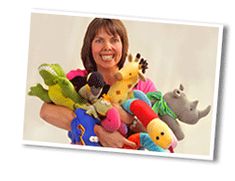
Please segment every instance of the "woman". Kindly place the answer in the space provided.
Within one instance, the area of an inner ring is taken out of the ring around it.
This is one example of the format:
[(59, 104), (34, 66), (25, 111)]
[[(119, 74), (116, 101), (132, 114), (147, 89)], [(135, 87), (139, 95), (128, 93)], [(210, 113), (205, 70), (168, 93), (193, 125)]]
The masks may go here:
[[(81, 54), (82, 61), (84, 66), (86, 70), (82, 70), (78, 69), (68, 73), (67, 76), (70, 79), (78, 75), (85, 75), (91, 72), (96, 71), (100, 72), (104, 76), (104, 80), (107, 84), (112, 85), (116, 81), (113, 75), (124, 65), (128, 50), (128, 40), (126, 28), (120, 20), (112, 19), (95, 18), (89, 25), (86, 32), (83, 43)], [(59, 106), (51, 104), (44, 103), (41, 108), (40, 115), (47, 122), (63, 129), (70, 130), (70, 124), (73, 119), (76, 115), (72, 111), (64, 107)], [(124, 144), (135, 148), (135, 143), (128, 140), (124, 137), (117, 131), (112, 133), (105, 131), (101, 126), (97, 125), (95, 127), (95, 132), (98, 137), (100, 142), (103, 146), (110, 147), (116, 147), (121, 148)], [(144, 93), (157, 90), (153, 84), (149, 79), (145, 82), (140, 81), (135, 88), (146, 92)], [(132, 124), (134, 117), (129, 114), (122, 109), (118, 104), (112, 105), (117, 108), (119, 112), (122, 121), (128, 125)], [(137, 126), (135, 121), (135, 126), (137, 127), (142, 129), (141, 123), (137, 122)]]

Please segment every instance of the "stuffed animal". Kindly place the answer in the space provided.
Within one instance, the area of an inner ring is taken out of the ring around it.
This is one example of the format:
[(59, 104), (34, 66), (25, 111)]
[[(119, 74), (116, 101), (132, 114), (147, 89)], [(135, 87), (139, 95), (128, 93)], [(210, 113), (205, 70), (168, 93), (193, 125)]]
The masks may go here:
[(73, 85), (66, 77), (63, 70), (59, 64), (43, 64), (38, 67), (39, 72), (43, 79), (45, 84), (48, 86), (48, 90), (44, 89), (42, 85), (41, 84), (37, 84), (36, 86), (31, 87), (29, 92), (28, 93), (29, 95), (38, 97), (42, 100), (48, 103), (52, 102), (58, 105), (64, 106), (72, 110), (74, 110), (77, 108), (81, 108), (85, 110), (90, 115), (92, 115), (97, 118), (98, 116), (94, 108), (83, 98), (77, 93)]
[(102, 91), (104, 86), (106, 85), (104, 81), (103, 76), (98, 72), (90, 72), (86, 77), (78, 76), (75, 77), (71, 80), (70, 80), (73, 84), (75, 88), (75, 89), (83, 98), (87, 100), (91, 103), (95, 103), (93, 102), (98, 99), (101, 94)]
[(126, 100), (131, 97), (132, 90), (134, 86), (138, 83), (139, 79), (145, 80), (144, 74), (146, 69), (148, 68), (147, 65), (147, 61), (142, 58), (140, 60), (140, 54), (137, 54), (134, 60), (133, 59), (131, 53), (128, 57), (128, 59), (129, 63), (113, 76), (116, 78), (116, 82), (111, 86), (107, 94), (109, 96), (112, 103), (119, 103), (120, 105)]
[(152, 107), (154, 111), (158, 114), (162, 121), (163, 121), (168, 125), (175, 135), (178, 140), (182, 140), (184, 138), (184, 134), (178, 122), (178, 120), (188, 124), (196, 124), (200, 119), (204, 117), (210, 112), (211, 106), (207, 106), (204, 110), (198, 110), (197, 108), (198, 102), (197, 100), (192, 102), (188, 100), (188, 99), (184, 92), (184, 88), (181, 84), (179, 88), (172, 91), (168, 92), (163, 96), (160, 92), (155, 92), (147, 93), (148, 98), (149, 98), (152, 103)]
[(76, 117), (72, 120), (71, 125), (71, 131), (68, 132), (68, 135), (71, 140), (71, 144), (77, 144), (93, 146), (100, 146), (98, 139), (94, 131), (94, 126), (99, 123), (99, 121), (91, 116), (87, 115), (85, 110), (79, 108), (75, 110)]
[(154, 143), (151, 139), (148, 133), (140, 132), (142, 133), (138, 133), (132, 134), (132, 135), (128, 137), (128, 141), (129, 140), (133, 142), (136, 143), (136, 147), (135, 148), (129, 147), (131, 146), (124, 145), (124, 148), (127, 149), (138, 149), (142, 148), (146, 149), (150, 151), (162, 152), (166, 152), (167, 151), (163, 149), (159, 146)]
[(102, 127), (103, 126), (106, 131), (113, 132), (117, 130), (121, 133), (121, 134), (126, 135), (127, 131), (127, 127), (126, 129), (125, 126), (120, 126), (125, 123), (121, 122), (119, 113), (115, 107), (113, 107), (108, 96), (104, 95), (101, 95), (103, 89), (106, 85), (104, 81), (103, 76), (98, 72), (91, 72), (85, 77), (81, 76), (77, 76), (72, 79), (71, 81), (75, 87), (76, 91), (85, 99), (89, 101), (92, 104), (98, 115), (97, 120), (98, 118), (101, 122)]
[(167, 124), (160, 120), (157, 114), (152, 110), (151, 106), (142, 100), (136, 99), (132, 99), (132, 100), (124, 102), (123, 105), (124, 108), (134, 115), (141, 121), (143, 125), (147, 130), (147, 132), (149, 135), (154, 144), (164, 149), (169, 149), (171, 153), (175, 151), (172, 150), (176, 147), (177, 141), (174, 135), (171, 130), (167, 125)]

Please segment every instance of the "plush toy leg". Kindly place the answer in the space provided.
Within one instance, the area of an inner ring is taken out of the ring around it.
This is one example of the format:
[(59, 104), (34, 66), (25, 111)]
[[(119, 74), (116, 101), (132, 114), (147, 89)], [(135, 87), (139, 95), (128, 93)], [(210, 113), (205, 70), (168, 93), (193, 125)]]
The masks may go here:
[(51, 100), (48, 94), (48, 91), (46, 89), (45, 90), (41, 84), (38, 84), (35, 86), (30, 87), (30, 92), (29, 90), (28, 95), (33, 96), (39, 97), (42, 101), (49, 103), (51, 102)]
[(121, 124), (119, 112), (115, 109), (117, 108), (112, 107), (114, 108), (109, 109), (107, 112), (106, 117), (105, 119), (101, 121), (101, 125), (102, 125), (104, 129), (110, 132), (113, 132), (119, 129)]

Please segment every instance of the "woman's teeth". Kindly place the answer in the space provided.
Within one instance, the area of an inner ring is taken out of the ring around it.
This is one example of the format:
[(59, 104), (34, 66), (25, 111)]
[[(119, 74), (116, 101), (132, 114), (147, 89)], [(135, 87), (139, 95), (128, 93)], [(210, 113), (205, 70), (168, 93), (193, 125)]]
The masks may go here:
[(106, 61), (108, 60), (112, 60), (113, 59), (113, 55), (104, 55), (103, 54), (102, 59)]

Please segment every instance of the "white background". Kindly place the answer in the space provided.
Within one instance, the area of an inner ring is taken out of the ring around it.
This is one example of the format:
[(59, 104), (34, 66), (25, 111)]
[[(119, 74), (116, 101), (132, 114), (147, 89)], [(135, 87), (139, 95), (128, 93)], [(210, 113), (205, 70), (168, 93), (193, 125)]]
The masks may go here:
[[(235, 137), (234, 124), (234, 84), (233, 80), (235, 76), (234, 62), (235, 56), (231, 53), (235, 46), (234, 31), (235, 26), (234, 17), (234, 5), (228, 1), (209, 1), (198, 0), (194, 2), (190, 1), (172, 1), (165, 0), (164, 2), (152, 1), (143, 1), (139, 2), (129, 1), (85, 1), (70, 1), (66, 0), (62, 1), (17, 1), (9, 0), (4, 3), (0, 3), (0, 39), (1, 51), (0, 55), (1, 65), (1, 94), (2, 98), (1, 115), (1, 126), (0, 137), (1, 141), (0, 162), (1, 169), (0, 180), (70, 180), (74, 179), (79, 180), (83, 179), (92, 180), (114, 180), (192, 180), (207, 179), (214, 180), (225, 179), (225, 177), (234, 178), (233, 169), (235, 148), (233, 138)], [(199, 161), (183, 159), (166, 158), (109, 153), (38, 147), (22, 146), (22, 139), (24, 112), (24, 103), (26, 88), (26, 81), (29, 38), (29, 25), (31, 8), (38, 8), (64, 10), (129, 16), (148, 17), (166, 20), (183, 20), (196, 22), (215, 23), (221, 23), (225, 25), (221, 70), (220, 87), (217, 127), (215, 157), (215, 161)]]

